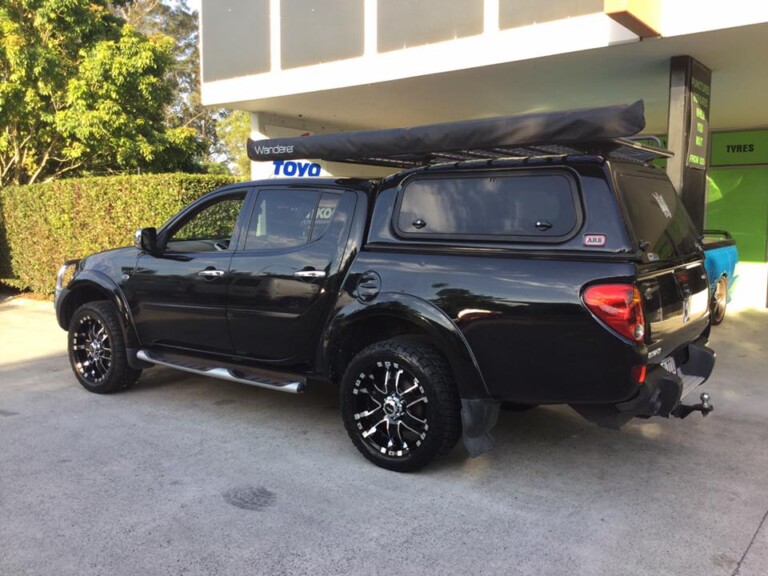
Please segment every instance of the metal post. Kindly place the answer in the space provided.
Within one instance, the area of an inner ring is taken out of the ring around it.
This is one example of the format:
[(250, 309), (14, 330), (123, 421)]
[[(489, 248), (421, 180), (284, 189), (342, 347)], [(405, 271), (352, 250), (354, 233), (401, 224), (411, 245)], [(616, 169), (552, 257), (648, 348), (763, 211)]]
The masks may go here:
[(670, 61), (670, 87), (668, 129), (668, 147), (676, 155), (667, 161), (667, 172), (699, 232), (703, 232), (706, 206), (706, 181), (709, 138), (709, 116), (711, 100), (711, 70), (690, 56), (675, 56)]

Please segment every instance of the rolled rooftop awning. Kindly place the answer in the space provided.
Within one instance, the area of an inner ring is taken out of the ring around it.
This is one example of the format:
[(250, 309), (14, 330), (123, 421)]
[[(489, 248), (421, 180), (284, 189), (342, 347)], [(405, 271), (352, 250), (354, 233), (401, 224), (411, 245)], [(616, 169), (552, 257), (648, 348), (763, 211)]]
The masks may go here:
[(534, 148), (538, 145), (564, 145), (570, 147), (579, 142), (591, 143), (629, 137), (637, 134), (645, 128), (644, 104), (641, 99), (632, 104), (551, 112), (543, 112), (512, 116), (425, 125), (407, 128), (356, 131), (254, 141), (249, 138), (247, 147), (249, 159), (256, 161), (309, 159), (379, 165), (410, 166), (445, 161), (487, 157), (480, 152), (492, 152), (495, 156), (514, 155), (509, 153), (515, 149)]

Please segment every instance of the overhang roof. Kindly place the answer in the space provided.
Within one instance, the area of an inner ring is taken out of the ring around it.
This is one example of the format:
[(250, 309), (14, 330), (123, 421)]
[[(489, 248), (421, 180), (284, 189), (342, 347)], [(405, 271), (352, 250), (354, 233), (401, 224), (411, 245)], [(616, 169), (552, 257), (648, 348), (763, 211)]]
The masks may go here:
[(605, 105), (642, 98), (646, 105), (646, 133), (666, 133), (669, 81), (669, 59), (677, 55), (691, 55), (713, 70), (710, 130), (727, 130), (768, 127), (768, 108), (762, 103), (768, 91), (768, 71), (764, 56), (768, 53), (768, 22), (668, 38), (652, 39), (584, 51), (366, 85), (230, 103), (230, 107), (256, 112), (274, 113), (300, 122), (304, 119), (357, 129), (397, 127), (455, 120), (459, 118), (477, 118)]

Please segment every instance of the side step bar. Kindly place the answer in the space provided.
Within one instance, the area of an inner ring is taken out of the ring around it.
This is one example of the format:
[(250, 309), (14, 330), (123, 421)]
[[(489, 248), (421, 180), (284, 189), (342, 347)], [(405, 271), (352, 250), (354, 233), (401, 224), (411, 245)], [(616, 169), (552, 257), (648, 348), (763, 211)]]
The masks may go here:
[(274, 372), (269, 372), (267, 377), (264, 373), (255, 372), (251, 374), (247, 374), (244, 369), (232, 367), (208, 366), (196, 363), (194, 359), (176, 356), (171, 357), (163, 354), (142, 349), (137, 352), (136, 357), (143, 361), (176, 369), (204, 376), (290, 393), (302, 393), (307, 385), (305, 381), (297, 381)]

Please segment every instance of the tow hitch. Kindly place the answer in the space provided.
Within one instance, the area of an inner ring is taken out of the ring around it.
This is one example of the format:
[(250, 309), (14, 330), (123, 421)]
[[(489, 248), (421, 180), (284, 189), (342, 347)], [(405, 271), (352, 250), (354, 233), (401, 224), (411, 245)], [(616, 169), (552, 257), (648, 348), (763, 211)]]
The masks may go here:
[(707, 416), (714, 408), (710, 401), (710, 395), (707, 393), (701, 393), (700, 398), (701, 402), (699, 404), (689, 405), (680, 404), (672, 411), (671, 415), (678, 418), (683, 419), (693, 412), (698, 411), (702, 413), (702, 416)]

